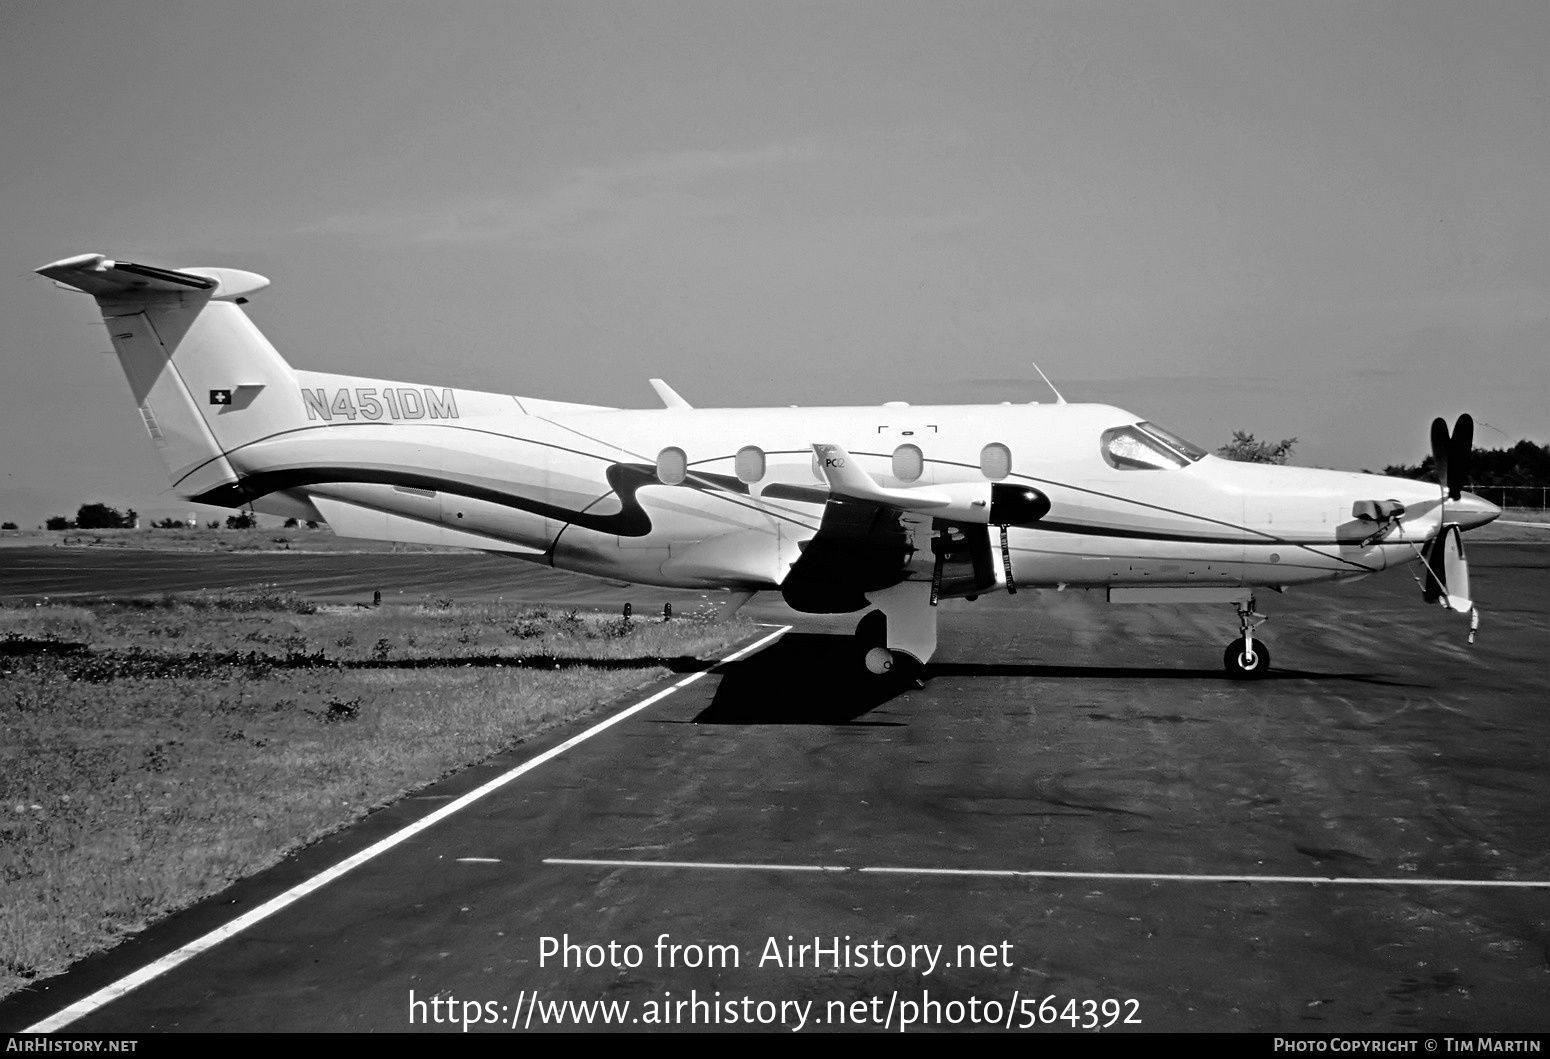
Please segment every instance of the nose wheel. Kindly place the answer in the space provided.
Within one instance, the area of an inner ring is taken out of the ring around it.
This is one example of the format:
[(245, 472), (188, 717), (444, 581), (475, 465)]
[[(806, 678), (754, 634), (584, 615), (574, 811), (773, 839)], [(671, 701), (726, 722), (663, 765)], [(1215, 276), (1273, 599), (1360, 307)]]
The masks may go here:
[(1254, 630), (1269, 618), (1255, 612), (1255, 601), (1251, 598), (1245, 603), (1236, 604), (1240, 627), (1240, 638), (1229, 644), (1224, 653), (1224, 668), (1230, 678), (1243, 680), (1261, 678), (1270, 668), (1270, 654), (1267, 644), (1254, 636)]
[(1224, 668), (1232, 679), (1253, 679), (1263, 676), (1270, 666), (1270, 653), (1266, 644), (1261, 640), (1254, 640), (1251, 648), (1245, 638), (1240, 638), (1228, 645), (1224, 654)]

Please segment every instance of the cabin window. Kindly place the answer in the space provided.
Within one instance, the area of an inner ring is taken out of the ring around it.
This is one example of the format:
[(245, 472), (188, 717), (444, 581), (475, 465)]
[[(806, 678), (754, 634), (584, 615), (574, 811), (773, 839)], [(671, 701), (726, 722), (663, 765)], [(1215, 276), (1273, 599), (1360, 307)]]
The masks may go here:
[(1204, 450), (1152, 424), (1143, 422), (1130, 426), (1113, 428), (1103, 433), (1100, 440), (1101, 452), (1106, 462), (1117, 469), (1128, 470), (1175, 469), (1184, 467), (1208, 455)]
[(919, 448), (911, 444), (904, 444), (895, 449), (892, 456), (892, 473), (895, 478), (904, 483), (911, 483), (917, 481), (923, 473), (923, 454)]
[(1011, 455), (1008, 447), (1000, 443), (990, 443), (983, 447), (980, 456), (980, 470), (985, 478), (994, 481), (1002, 480), (1011, 473)]
[(755, 446), (745, 446), (738, 451), (735, 457), (735, 472), (738, 479), (745, 483), (756, 483), (762, 480), (766, 472), (766, 458), (763, 450)]
[(687, 461), (685, 451), (677, 447), (668, 447), (661, 450), (656, 460), (656, 474), (662, 484), (672, 486), (682, 483), (687, 475)]

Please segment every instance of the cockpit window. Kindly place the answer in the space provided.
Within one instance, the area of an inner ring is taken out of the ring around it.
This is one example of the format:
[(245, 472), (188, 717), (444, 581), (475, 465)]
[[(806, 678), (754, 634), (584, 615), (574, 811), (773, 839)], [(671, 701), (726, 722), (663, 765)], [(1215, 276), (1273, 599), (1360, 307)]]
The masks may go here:
[(1129, 426), (1114, 428), (1104, 432), (1101, 438), (1101, 450), (1105, 461), (1114, 467), (1125, 470), (1144, 469), (1175, 469), (1185, 467), (1208, 454), (1203, 449), (1151, 423), (1143, 422)]
[(1156, 438), (1185, 457), (1191, 462), (1195, 462), (1207, 455), (1207, 451), (1171, 432), (1155, 424), (1148, 422), (1143, 422), (1138, 425), (1141, 430)]

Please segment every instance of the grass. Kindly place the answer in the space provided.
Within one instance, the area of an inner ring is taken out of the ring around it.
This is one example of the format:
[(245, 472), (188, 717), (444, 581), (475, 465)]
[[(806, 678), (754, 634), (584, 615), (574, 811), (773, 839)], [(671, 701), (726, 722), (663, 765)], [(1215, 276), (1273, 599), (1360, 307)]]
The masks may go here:
[(54, 531), (29, 529), (0, 532), (0, 547), (47, 547), (188, 552), (384, 552), (447, 553), (467, 552), (465, 549), (425, 545), (410, 545), (338, 537), (325, 525), (317, 529), (261, 527), (240, 530), (205, 527), (68, 530)]
[(0, 609), (0, 997), (208, 895), (408, 792), (609, 701), (746, 635), (752, 627), (686, 616), (670, 623), (511, 605), (457, 605), (446, 599), (399, 607), (323, 607), (284, 593), (262, 592)]

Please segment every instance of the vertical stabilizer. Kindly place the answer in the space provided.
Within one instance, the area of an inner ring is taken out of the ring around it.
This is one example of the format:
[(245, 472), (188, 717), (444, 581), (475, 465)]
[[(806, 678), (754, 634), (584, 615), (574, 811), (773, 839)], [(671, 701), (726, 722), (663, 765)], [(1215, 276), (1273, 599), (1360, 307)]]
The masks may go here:
[[(262, 288), (269, 281), (256, 274), (229, 269), (190, 269), (174, 271), (117, 261), (93, 253), (63, 260), (37, 270), (44, 276), (95, 297), (142, 418), (178, 495), (201, 498), (235, 484), (239, 478), (226, 454), (274, 433), (306, 424), (292, 370), (238, 306), (243, 295)], [(224, 491), (230, 502), (241, 502), (236, 491)]]

